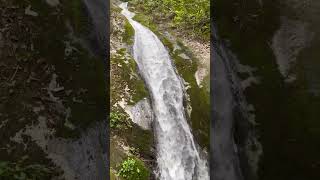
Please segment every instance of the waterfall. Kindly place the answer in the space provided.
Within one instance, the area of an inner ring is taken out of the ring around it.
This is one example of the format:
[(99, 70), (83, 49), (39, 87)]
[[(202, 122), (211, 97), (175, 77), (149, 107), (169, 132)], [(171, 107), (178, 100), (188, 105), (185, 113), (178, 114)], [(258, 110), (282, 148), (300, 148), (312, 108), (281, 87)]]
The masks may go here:
[(135, 14), (127, 10), (127, 3), (123, 3), (119, 6), (123, 9), (122, 13), (133, 27), (135, 31), (133, 50), (133, 55), (142, 76), (150, 93), (153, 109), (155, 116), (154, 127), (154, 131), (156, 139), (157, 159), (158, 170), (157, 174), (159, 179), (164, 180), (209, 180), (207, 161), (202, 158), (195, 142), (189, 126), (186, 119), (183, 103), (183, 86), (180, 79), (175, 70), (167, 50), (155, 34), (147, 28), (132, 19)]

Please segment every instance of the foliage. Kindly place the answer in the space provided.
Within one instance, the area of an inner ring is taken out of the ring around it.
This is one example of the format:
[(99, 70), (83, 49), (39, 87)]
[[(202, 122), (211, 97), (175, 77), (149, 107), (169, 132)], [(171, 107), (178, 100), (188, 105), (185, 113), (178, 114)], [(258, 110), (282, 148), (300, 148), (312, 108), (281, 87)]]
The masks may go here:
[(130, 180), (145, 180), (149, 179), (150, 172), (149, 171), (145, 166), (143, 162), (135, 158), (129, 157), (121, 163), (120, 168), (120, 169), (118, 172), (118, 176), (122, 177), (123, 179)]
[(21, 180), (30, 180), (43, 179), (47, 178), (47, 176), (52, 170), (44, 166), (39, 164), (35, 164), (27, 165), (24, 162), (27, 157), (24, 157), (24, 158), (16, 163), (12, 162), (0, 161), (0, 179), (4, 179)]
[(160, 12), (162, 17), (163, 18), (167, 19), (167, 18), (171, 19), (173, 27), (180, 27), (187, 30), (191, 31), (197, 35), (199, 35), (205, 39), (209, 39), (210, 29), (210, 0), (136, 0), (132, 3), (143, 4), (143, 8), (150, 13), (154, 14), (156, 12)]
[(116, 129), (120, 129), (125, 128), (132, 127), (132, 125), (130, 121), (128, 116), (125, 114), (118, 111), (114, 111), (110, 113), (110, 127)]

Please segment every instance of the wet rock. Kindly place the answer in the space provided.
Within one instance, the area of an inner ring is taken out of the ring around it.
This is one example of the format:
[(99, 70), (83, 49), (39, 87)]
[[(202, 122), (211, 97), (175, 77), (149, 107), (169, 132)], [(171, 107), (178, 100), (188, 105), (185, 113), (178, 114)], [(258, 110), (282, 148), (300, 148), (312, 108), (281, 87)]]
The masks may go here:
[(151, 129), (151, 124), (153, 119), (153, 115), (149, 100), (148, 99), (144, 99), (140, 101), (139, 101), (135, 106), (131, 107), (130, 112), (131, 112), (130, 116), (131, 116), (133, 122), (137, 124), (144, 129), (149, 130)]
[(0, 31), (0, 48), (3, 48), (4, 46), (4, 41), (2, 33)]
[(54, 7), (60, 4), (60, 1), (58, 0), (46, 0), (46, 3), (51, 6)]
[(180, 55), (179, 53), (179, 57), (180, 57), (186, 60), (190, 60), (190, 56), (189, 58), (185, 53), (181, 53)]
[(30, 5), (25, 9), (25, 13), (26, 15), (35, 16), (35, 17), (38, 16), (38, 13), (34, 11), (31, 10), (31, 5)]
[(308, 30), (308, 25), (304, 22), (290, 19), (286, 17), (281, 18), (282, 23), (281, 27), (275, 34), (272, 40), (272, 44), (271, 46), (275, 54), (278, 66), (280, 72), (286, 80), (286, 82), (291, 82), (295, 80), (294, 75), (291, 74), (292, 68), (295, 64), (296, 61), (299, 54), (302, 49), (308, 46), (313, 38), (313, 33)]

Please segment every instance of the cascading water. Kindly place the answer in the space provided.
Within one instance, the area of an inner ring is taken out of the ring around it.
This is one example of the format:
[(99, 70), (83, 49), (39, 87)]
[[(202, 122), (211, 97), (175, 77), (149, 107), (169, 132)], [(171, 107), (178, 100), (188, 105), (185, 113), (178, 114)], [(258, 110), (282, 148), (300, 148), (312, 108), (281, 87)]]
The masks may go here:
[(135, 40), (133, 48), (134, 58), (138, 65), (140, 72), (146, 83), (152, 98), (153, 109), (155, 116), (154, 128), (157, 142), (157, 150), (158, 178), (162, 180), (209, 180), (207, 161), (201, 157), (196, 144), (193, 139), (193, 135), (185, 117), (183, 103), (183, 86), (178, 75), (176, 74), (169, 55), (165, 47), (154, 33), (139, 23), (133, 20), (134, 13), (127, 10), (127, 3), (123, 3), (119, 6), (123, 9), (122, 13), (128, 20), (135, 30)]

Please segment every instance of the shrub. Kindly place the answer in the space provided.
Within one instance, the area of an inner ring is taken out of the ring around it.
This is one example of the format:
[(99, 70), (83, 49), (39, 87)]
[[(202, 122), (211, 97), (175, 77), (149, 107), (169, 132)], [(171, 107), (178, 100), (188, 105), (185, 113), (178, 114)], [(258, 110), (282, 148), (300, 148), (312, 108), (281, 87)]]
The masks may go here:
[(126, 114), (116, 111), (110, 113), (110, 126), (111, 128), (120, 129), (125, 128), (132, 127), (131, 121), (130, 121), (128, 116)]
[(120, 169), (118, 172), (118, 176), (119, 176), (126, 180), (148, 180), (150, 175), (150, 173), (148, 169), (147, 169), (142, 161), (135, 158), (129, 157), (121, 163), (120, 168)]
[(45, 179), (48, 178), (48, 174), (53, 173), (52, 169), (50, 169), (42, 165), (38, 164), (25, 165), (24, 162), (25, 158), (16, 163), (12, 162), (0, 161), (0, 179), (25, 180)]
[(152, 13), (153, 15), (157, 12), (161, 13), (162, 18), (170, 19), (174, 27), (182, 28), (193, 34), (200, 35), (201, 38), (205, 39), (209, 39), (210, 29), (210, 0), (135, 0), (131, 3), (136, 4), (142, 4), (142, 6), (148, 13)]

